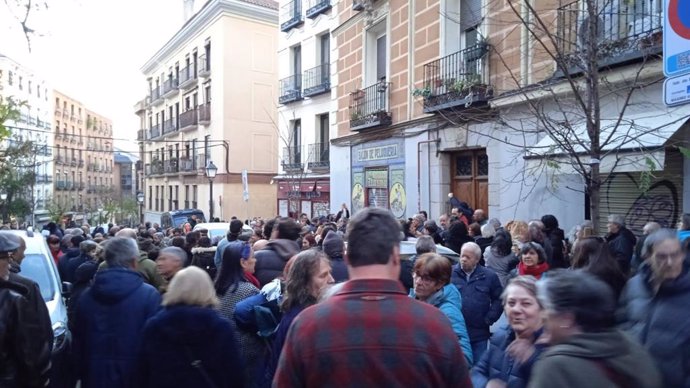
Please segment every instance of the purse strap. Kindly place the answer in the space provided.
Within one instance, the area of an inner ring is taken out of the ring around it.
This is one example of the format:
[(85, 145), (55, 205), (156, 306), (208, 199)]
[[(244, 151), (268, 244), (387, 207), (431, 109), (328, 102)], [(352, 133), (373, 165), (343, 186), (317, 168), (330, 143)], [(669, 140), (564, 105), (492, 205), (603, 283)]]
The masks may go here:
[(190, 349), (187, 345), (183, 345), (187, 358), (190, 362), (190, 365), (197, 370), (198, 370), (201, 375), (209, 388), (218, 388), (216, 384), (213, 381), (210, 376), (205, 369), (201, 360), (197, 358), (193, 357)]

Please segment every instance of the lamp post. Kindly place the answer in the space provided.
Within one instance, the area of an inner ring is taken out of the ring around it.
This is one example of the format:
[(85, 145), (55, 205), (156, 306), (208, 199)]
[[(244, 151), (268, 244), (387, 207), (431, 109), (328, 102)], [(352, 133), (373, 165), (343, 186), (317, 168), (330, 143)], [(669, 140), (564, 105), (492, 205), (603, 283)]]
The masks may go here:
[(213, 162), (209, 160), (207, 165), (205, 169), (206, 169), (206, 174), (209, 180), (210, 185), (209, 198), (209, 222), (213, 222), (213, 215), (214, 211), (213, 200), (213, 179), (215, 178), (217, 171), (217, 167), (213, 163)]
[(145, 197), (144, 193), (140, 191), (141, 192), (138, 192), (136, 196), (139, 206), (139, 217), (140, 225), (144, 223), (143, 205), (144, 203)]

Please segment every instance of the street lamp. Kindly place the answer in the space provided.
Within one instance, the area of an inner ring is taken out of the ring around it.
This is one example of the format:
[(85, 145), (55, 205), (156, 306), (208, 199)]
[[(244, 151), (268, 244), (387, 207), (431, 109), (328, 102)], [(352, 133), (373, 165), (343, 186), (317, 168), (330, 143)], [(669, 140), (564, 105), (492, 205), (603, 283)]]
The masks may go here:
[(143, 206), (145, 198), (144, 192), (139, 191), (136, 196), (139, 206), (139, 214), (140, 224), (144, 224), (143, 210)]
[(206, 169), (206, 174), (209, 180), (210, 185), (209, 204), (209, 222), (213, 222), (213, 211), (214, 213), (213, 204), (213, 180), (215, 177), (218, 169), (213, 163), (213, 162), (209, 160), (207, 165), (205, 169)]

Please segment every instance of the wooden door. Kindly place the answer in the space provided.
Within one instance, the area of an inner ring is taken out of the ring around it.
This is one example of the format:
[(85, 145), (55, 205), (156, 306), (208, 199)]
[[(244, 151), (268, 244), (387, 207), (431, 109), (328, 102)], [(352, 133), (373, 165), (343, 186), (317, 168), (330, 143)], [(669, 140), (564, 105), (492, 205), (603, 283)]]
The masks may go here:
[(474, 209), (483, 209), (488, 216), (488, 159), (485, 149), (474, 150), (459, 152), (451, 155), (451, 189), (455, 197), (462, 201), (467, 202)]

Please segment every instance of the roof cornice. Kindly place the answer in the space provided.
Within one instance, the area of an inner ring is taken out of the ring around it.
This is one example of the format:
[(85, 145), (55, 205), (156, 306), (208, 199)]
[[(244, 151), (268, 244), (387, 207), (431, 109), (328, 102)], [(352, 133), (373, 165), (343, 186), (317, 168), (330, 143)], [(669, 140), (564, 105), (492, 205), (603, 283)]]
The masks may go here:
[(218, 18), (224, 14), (228, 14), (246, 17), (251, 19), (276, 25), (278, 25), (278, 10), (271, 9), (239, 0), (210, 0), (203, 8), (184, 24), (182, 28), (176, 32), (174, 36), (145, 63), (140, 70), (146, 75), (152, 72), (181, 46), (195, 35), (204, 30), (214, 23)]

